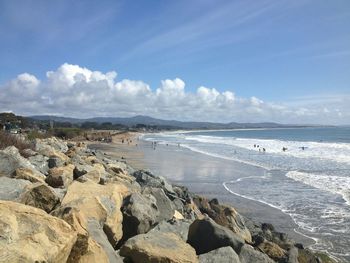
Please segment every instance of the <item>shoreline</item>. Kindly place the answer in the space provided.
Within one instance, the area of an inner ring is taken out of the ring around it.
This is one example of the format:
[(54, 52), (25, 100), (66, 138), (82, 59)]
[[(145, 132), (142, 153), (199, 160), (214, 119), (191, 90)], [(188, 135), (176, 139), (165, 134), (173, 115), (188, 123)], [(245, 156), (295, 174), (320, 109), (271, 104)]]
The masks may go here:
[(212, 159), (219, 159), (218, 162), (231, 162), (239, 166), (249, 166), (258, 169), (264, 169), (252, 165), (232, 160), (225, 160), (218, 157), (205, 155), (202, 153), (191, 151), (190, 149), (173, 146), (158, 145), (155, 151), (149, 146), (150, 142), (143, 140), (136, 141), (138, 137), (143, 135), (140, 133), (130, 135), (131, 140), (139, 142), (136, 147), (135, 144), (129, 145), (123, 144), (114, 139), (112, 144), (90, 142), (88, 147), (105, 152), (113, 157), (124, 161), (135, 169), (148, 169), (158, 175), (162, 175), (173, 184), (187, 186), (192, 193), (210, 198), (218, 198), (221, 202), (235, 207), (240, 214), (255, 222), (266, 223), (270, 223), (274, 225), (278, 231), (286, 233), (297, 242), (302, 243), (307, 247), (315, 243), (314, 239), (302, 233), (298, 232), (299, 227), (291, 216), (280, 209), (269, 204), (256, 200), (242, 196), (226, 189), (224, 185), (225, 181), (212, 183), (199, 178), (194, 178), (197, 180), (189, 180), (190, 178), (177, 179), (169, 175), (171, 168), (166, 171), (164, 167), (159, 167), (150, 154), (154, 155), (157, 152), (164, 157), (169, 151), (177, 153), (176, 155), (184, 155), (186, 160), (189, 155), (193, 155), (195, 159), (203, 160)]

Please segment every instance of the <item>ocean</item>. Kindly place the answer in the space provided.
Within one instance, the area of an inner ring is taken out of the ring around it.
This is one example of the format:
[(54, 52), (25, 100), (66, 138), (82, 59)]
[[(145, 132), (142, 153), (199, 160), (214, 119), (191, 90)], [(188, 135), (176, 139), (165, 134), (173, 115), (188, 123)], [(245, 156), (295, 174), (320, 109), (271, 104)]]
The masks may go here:
[(144, 140), (186, 148), (192, 151), (219, 158), (229, 160), (263, 168), (261, 174), (254, 174), (238, 178), (234, 177), (230, 180), (222, 182), (223, 187), (230, 193), (274, 207), (289, 215), (298, 226), (294, 231), (314, 240), (314, 244), (309, 248), (321, 251), (325, 251), (333, 256), (350, 262), (350, 127), (314, 127), (312, 128), (265, 129), (176, 132), (167, 132), (145, 135)]

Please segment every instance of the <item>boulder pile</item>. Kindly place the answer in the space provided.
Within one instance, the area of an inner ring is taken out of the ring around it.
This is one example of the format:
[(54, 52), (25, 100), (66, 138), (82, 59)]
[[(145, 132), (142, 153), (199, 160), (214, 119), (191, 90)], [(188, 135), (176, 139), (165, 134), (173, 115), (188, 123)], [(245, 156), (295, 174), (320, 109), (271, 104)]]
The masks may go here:
[(53, 138), (39, 140), (35, 141), (35, 151), (27, 151), (27, 158), (22, 157), (16, 148), (12, 146), (0, 151), (0, 262), (50, 262), (54, 263), (67, 262), (96, 262), (100, 263), (129, 262), (139, 263), (168, 262), (180, 263), (199, 262), (235, 262), (239, 263), (274, 262), (321, 262), (319, 258), (283, 234), (275, 231), (272, 225), (252, 223), (242, 216), (232, 207), (220, 204), (216, 199), (210, 200), (190, 193), (186, 187), (172, 185), (164, 178), (143, 170), (135, 171), (123, 161), (115, 160), (100, 152), (89, 149), (86, 144), (79, 142), (67, 142)]

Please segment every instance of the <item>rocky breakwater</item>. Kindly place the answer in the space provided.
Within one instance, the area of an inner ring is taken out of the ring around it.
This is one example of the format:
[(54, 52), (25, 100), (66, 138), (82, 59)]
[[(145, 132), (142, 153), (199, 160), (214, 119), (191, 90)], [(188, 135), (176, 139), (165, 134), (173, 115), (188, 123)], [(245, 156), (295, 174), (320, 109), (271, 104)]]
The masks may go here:
[(291, 240), (284, 234), (275, 231), (272, 225), (254, 223), (244, 218), (232, 207), (220, 204), (216, 199), (211, 200), (191, 194), (185, 187), (171, 185), (162, 177), (158, 177), (147, 171), (135, 171), (124, 162), (112, 159), (102, 153), (88, 149), (84, 143), (65, 142), (54, 138), (35, 141), (35, 150), (26, 150), (26, 159), (12, 146), (0, 151), (0, 262), (132, 262), (136, 263), (159, 262), (238, 262), (243, 263), (268, 262), (326, 262), (330, 259), (320, 257)]

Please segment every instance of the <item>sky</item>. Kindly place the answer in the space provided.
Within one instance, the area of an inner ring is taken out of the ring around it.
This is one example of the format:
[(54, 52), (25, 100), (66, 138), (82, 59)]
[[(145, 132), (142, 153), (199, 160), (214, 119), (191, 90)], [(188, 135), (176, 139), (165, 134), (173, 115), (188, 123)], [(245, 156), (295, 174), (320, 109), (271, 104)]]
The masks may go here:
[(243, 122), (273, 122), (303, 124), (350, 124), (350, 0), (300, 0), (296, 1), (282, 0), (211, 0), (189, 0), (90, 1), (0, 0), (0, 111), (8, 111), (27, 116), (44, 114), (84, 118), (101, 116), (122, 117), (145, 115), (160, 118), (188, 121)]

